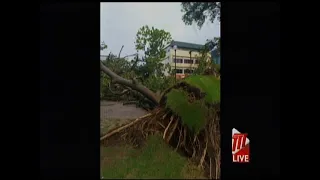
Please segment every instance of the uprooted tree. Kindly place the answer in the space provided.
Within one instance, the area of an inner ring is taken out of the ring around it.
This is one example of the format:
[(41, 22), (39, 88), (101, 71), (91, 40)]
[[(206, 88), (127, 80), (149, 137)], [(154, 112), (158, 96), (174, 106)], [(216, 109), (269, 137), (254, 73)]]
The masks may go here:
[[(199, 167), (204, 167), (210, 170), (212, 177), (218, 178), (220, 175), (220, 133), (219, 129), (220, 97), (220, 80), (211, 74), (206, 75), (195, 75), (187, 78), (166, 90), (159, 101), (155, 98), (155, 93), (142, 85), (136, 84), (115, 75), (113, 75), (116, 79), (115, 83), (120, 83), (138, 91), (158, 104), (158, 107), (154, 109), (151, 113), (117, 129), (112, 130), (101, 138), (101, 140), (109, 138), (118, 134), (117, 138), (122, 138), (118, 140), (124, 140), (138, 146), (151, 134), (161, 134), (164, 140), (178, 151), (194, 161), (199, 163)], [(112, 74), (105, 65), (101, 65), (101, 71)]]
[[(159, 101), (160, 95), (166, 88), (173, 84), (175, 78), (171, 77), (165, 77), (163, 73), (168, 67), (161, 63), (161, 62), (165, 56), (165, 46), (170, 43), (172, 39), (170, 33), (153, 27), (143, 26), (138, 31), (136, 35), (135, 47), (137, 51), (144, 54), (142, 57), (138, 57), (138, 53), (134, 54), (135, 58), (130, 62), (126, 59), (120, 57), (121, 49), (118, 56), (111, 54), (110, 53), (107, 59), (101, 62), (104, 65), (109, 68), (103, 72), (107, 73), (108, 78), (103, 77), (106, 75), (101, 74), (102, 82), (101, 92), (102, 92), (101, 96), (103, 99), (107, 95), (110, 100), (110, 97), (117, 99), (120, 95), (124, 99), (127, 94), (129, 98), (134, 97), (139, 106), (146, 109), (152, 109), (159, 104), (156, 102)], [(125, 79), (134, 84), (129, 86), (127, 81), (125, 86), (119, 87), (116, 82), (120, 80), (120, 78), (122, 83)], [(150, 90), (157, 93), (153, 95), (147, 91)], [(140, 91), (144, 92), (142, 97)], [(129, 102), (135, 102), (130, 99)], [(106, 47), (105, 45), (101, 45), (102, 47)], [(111, 79), (115, 79), (112, 82)]]
[[(216, 66), (207, 60), (206, 54), (207, 50), (204, 50), (203, 55), (199, 59), (200, 62), (198, 70), (195, 74), (184, 79), (166, 88), (161, 94), (161, 96), (149, 88), (145, 82), (150, 78), (157, 78), (162, 79), (161, 74), (163, 66), (160, 61), (163, 56), (163, 51), (164, 45), (154, 42), (167, 42), (163, 39), (171, 40), (171, 37), (163, 31), (152, 28), (142, 27), (137, 34), (136, 46), (138, 50), (144, 50), (145, 56), (142, 60), (137, 57), (132, 64), (127, 67), (123, 65), (126, 69), (143, 69), (143, 72), (138, 72), (121, 76), (122, 71), (120, 70), (116, 73), (111, 68), (112, 63), (108, 66), (101, 62), (101, 71), (107, 75), (110, 79), (108, 84), (117, 84), (123, 87), (123, 92), (128, 91), (134, 91), (151, 101), (155, 106), (153, 110), (148, 114), (120, 127), (111, 130), (100, 138), (102, 143), (108, 144), (108, 140), (113, 138), (119, 141), (125, 141), (135, 146), (140, 146), (149, 135), (156, 134), (160, 134), (166, 142), (172, 146), (175, 150), (190, 158), (201, 167), (207, 169), (210, 173), (210, 177), (218, 179), (220, 176), (220, 139), (219, 120), (220, 116), (220, 73)], [(139, 77), (147, 74), (149, 76), (143, 81), (139, 81)], [(136, 65), (140, 61), (145, 62), (145, 67)], [(120, 60), (120, 52), (118, 58), (114, 57), (112, 58)], [(154, 34), (153, 38), (149, 38), (151, 34)], [(155, 37), (156, 33), (160, 37)], [(133, 72), (129, 71), (123, 73)]]

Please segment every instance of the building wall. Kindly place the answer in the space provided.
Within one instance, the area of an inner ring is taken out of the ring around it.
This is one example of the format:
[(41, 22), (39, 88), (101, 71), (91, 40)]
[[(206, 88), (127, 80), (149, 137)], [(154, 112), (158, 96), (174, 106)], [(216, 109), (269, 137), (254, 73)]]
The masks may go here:
[(214, 63), (216, 64), (220, 64), (220, 56), (218, 52), (216, 51), (218, 50), (214, 50), (211, 52), (211, 56), (212, 58)]
[[(192, 51), (191, 56), (191, 60), (193, 60), (193, 64), (185, 63), (185, 60), (190, 60), (190, 56), (189, 51), (191, 50), (183, 49), (179, 49), (179, 47), (176, 51), (176, 59), (182, 59), (182, 63), (177, 62), (176, 64), (177, 70), (182, 69), (182, 74), (181, 72), (177, 72), (177, 75), (188, 74), (184, 72), (187, 69), (194, 69), (198, 67), (198, 63), (197, 65), (195, 61), (197, 56), (198, 57), (202, 55), (200, 53), (196, 51)], [(166, 56), (164, 60), (161, 62), (164, 64), (170, 64), (172, 70), (176, 69), (175, 68), (175, 52), (173, 48), (172, 47), (168, 47), (166, 50)], [(209, 59), (208, 57), (208, 62), (211, 58), (211, 55), (212, 54), (208, 53)], [(169, 74), (166, 70), (165, 75), (169, 75)]]
[[(165, 59), (161, 62), (165, 65), (167, 64), (170, 63), (171, 60), (170, 55), (171, 57), (170, 49), (172, 48), (168, 47), (166, 50), (166, 54)], [(166, 77), (167, 76), (169, 75), (168, 69), (166, 69), (164, 73)]]
[(100, 55), (100, 60), (106, 60), (108, 56), (109, 55)]

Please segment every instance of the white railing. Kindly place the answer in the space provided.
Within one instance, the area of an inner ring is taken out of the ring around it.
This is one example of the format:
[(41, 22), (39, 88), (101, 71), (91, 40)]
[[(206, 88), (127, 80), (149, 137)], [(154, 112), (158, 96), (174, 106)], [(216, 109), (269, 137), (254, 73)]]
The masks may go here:
[(175, 60), (178, 59), (180, 60), (181, 58), (182, 62), (182, 63), (181, 62), (177, 62), (177, 64), (191, 64), (196, 64), (196, 59), (191, 59), (193, 61), (192, 63), (185, 63), (186, 60), (191, 60), (189, 59), (191, 58), (182, 58), (180, 57), (175, 59), (173, 55), (172, 60), (172, 62), (175, 63)]

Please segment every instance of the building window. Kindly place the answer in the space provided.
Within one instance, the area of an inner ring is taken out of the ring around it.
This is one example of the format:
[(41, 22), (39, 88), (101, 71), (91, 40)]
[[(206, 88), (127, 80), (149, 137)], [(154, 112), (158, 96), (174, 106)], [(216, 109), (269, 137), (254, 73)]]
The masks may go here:
[(193, 64), (193, 60), (188, 59), (184, 59), (184, 63), (187, 64)]
[(183, 72), (183, 70), (181, 69), (176, 69), (176, 73), (178, 74), (182, 74)]
[(176, 60), (176, 63), (183, 63), (183, 60), (181, 59), (177, 59), (179, 58), (175, 59), (174, 58), (173, 61), (175, 64), (175, 60)]
[(191, 69), (185, 69), (184, 72), (186, 74), (192, 74), (193, 72), (193, 70)]
[(199, 60), (195, 60), (195, 64), (199, 64)]

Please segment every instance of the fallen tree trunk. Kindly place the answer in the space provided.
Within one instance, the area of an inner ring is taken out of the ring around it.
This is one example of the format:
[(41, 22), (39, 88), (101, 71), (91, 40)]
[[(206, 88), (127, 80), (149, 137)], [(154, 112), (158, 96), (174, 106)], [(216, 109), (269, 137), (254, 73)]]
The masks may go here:
[(118, 75), (111, 70), (107, 67), (100, 61), (100, 65), (101, 71), (102, 71), (108, 75), (112, 80), (112, 83), (117, 84), (123, 85), (131, 88), (132, 89), (137, 91), (142, 94), (156, 105), (160, 104), (159, 103), (158, 99), (155, 94), (155, 93), (150, 90), (146, 87), (140, 84), (133, 80), (131, 81), (124, 78)]

